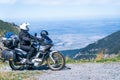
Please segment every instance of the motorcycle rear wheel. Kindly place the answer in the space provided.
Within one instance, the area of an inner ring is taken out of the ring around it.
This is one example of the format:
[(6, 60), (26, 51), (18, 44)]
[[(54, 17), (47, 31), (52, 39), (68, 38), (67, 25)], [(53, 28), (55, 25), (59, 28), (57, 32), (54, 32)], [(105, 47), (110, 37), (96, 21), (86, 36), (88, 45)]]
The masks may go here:
[[(52, 54), (52, 58), (54, 59), (52, 60), (51, 57), (50, 57), (47, 59), (47, 63), (49, 68), (52, 70), (57, 71), (63, 69), (65, 67), (65, 59), (64, 56), (60, 52), (56, 52)], [(54, 61), (53, 61), (54, 60)]]
[(13, 70), (23, 70), (24, 69), (23, 65), (19, 65), (14, 62), (16, 61), (10, 60), (9, 61), (9, 65), (12, 69)]

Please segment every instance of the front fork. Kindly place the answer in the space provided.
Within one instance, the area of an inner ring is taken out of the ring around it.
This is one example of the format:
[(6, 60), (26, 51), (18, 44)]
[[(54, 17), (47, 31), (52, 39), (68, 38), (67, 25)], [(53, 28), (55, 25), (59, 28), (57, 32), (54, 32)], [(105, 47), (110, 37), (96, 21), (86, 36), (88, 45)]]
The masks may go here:
[(55, 53), (59, 51), (51, 51), (49, 55), (49, 56), (54, 63), (55, 65), (55, 61), (52, 56), (53, 56), (54, 52)]

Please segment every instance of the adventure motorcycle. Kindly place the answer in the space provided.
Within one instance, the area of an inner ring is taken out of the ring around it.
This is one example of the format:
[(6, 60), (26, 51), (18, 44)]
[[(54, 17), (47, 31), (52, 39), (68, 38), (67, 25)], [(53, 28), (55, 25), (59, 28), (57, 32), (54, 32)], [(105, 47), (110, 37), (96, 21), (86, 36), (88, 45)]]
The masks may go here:
[(33, 40), (31, 46), (32, 46), (36, 49), (35, 53), (31, 59), (31, 62), (34, 64), (28, 64), (26, 63), (27, 59), (26, 60), (27, 54), (28, 53), (22, 50), (22, 49), (13, 47), (8, 49), (3, 50), (2, 53), (2, 60), (6, 60), (9, 61), (9, 66), (14, 70), (22, 70), (27, 68), (31, 68), (40, 67), (44, 62), (45, 60), (47, 63), (48, 67), (52, 70), (60, 70), (64, 68), (65, 64), (65, 59), (63, 55), (58, 51), (50, 50), (51, 49), (53, 45), (52, 44), (48, 45), (45, 45), (50, 47), (46, 50), (44, 52), (41, 48), (46, 46), (42, 46), (40, 41), (38, 40)]

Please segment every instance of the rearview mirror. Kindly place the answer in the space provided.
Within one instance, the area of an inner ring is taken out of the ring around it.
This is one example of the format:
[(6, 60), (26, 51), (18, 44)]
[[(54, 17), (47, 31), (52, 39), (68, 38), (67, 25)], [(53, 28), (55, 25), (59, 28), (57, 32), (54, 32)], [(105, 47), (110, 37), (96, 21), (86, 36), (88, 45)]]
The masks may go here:
[(37, 33), (35, 33), (34, 36), (37, 37)]

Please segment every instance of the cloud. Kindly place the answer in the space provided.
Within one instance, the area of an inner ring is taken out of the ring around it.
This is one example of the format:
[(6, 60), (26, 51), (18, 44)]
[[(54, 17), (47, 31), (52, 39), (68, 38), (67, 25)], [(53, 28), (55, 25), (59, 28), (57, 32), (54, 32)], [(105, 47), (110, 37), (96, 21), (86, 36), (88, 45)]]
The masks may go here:
[(10, 4), (15, 4), (17, 2), (24, 4), (31, 5), (37, 5), (35, 4), (42, 5), (104, 5), (109, 4), (116, 5), (120, 5), (120, 0), (0, 0), (1, 5), (2, 3), (7, 4), (5, 3)]
[(56, 5), (63, 4), (63, 0), (23, 0), (21, 1), (25, 4), (35, 4), (48, 5)]
[(0, 4), (13, 4), (18, 0), (0, 0)]
[[(0, 0), (0, 7), (1, 11), (0, 16), (3, 15), (5, 17), (10, 17), (14, 18), (19, 17), (25, 17), (26, 19), (26, 16), (33, 18), (50, 19), (58, 18), (62, 19), (62, 18), (66, 19), (71, 18), (89, 18), (98, 17), (98, 18), (103, 16), (108, 17), (110, 16), (114, 17), (119, 16), (120, 11), (119, 10), (120, 4), (120, 0)], [(13, 11), (15, 15), (11, 16), (7, 14), (9, 13), (13, 13)], [(7, 7), (3, 4), (11, 5), (15, 5), (13, 6)], [(2, 9), (4, 7), (6, 8)]]
[(113, 4), (111, 5), (120, 3), (120, 1), (118, 0), (20, 0), (25, 4), (31, 4), (29, 5), (34, 4), (48, 5), (102, 5), (111, 4)]

